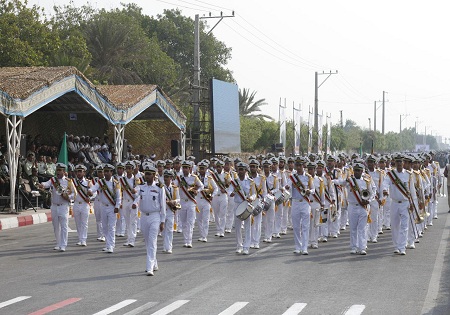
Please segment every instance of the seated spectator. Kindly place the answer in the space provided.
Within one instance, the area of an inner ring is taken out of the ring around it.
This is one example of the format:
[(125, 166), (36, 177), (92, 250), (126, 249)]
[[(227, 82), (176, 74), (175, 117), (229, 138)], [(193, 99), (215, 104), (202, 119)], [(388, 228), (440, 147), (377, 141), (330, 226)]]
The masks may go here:
[(4, 155), (0, 156), (0, 194), (1, 196), (5, 196), (9, 195), (10, 187), (10, 183), (9, 170), (5, 162), (5, 160)]
[(28, 179), (30, 178), (32, 172), (31, 171), (32, 167), (36, 167), (37, 165), (35, 159), (35, 155), (33, 152), (29, 151), (28, 155), (27, 153), (27, 158), (25, 162), (22, 167), (23, 167), (23, 172), (25, 177)]
[(47, 169), (46, 156), (42, 155), (39, 156), (39, 160), (37, 163), (37, 168), (39, 180), (40, 182), (47, 181), (49, 177), (46, 175)]
[(48, 156), (47, 159), (47, 167), (46, 176), (50, 178), (50, 177), (54, 177), (56, 174), (56, 164), (57, 160), (56, 156), (52, 158), (53, 157)]

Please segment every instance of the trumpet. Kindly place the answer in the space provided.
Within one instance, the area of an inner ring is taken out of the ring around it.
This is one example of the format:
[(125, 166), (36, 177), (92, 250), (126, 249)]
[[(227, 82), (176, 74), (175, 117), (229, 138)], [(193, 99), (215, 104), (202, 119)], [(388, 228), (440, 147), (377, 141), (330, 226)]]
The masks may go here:
[(361, 191), (361, 199), (363, 200), (367, 200), (365, 201), (369, 200), (370, 196), (370, 194), (369, 190), (365, 189)]
[(177, 201), (168, 201), (167, 203), (171, 210), (174, 212), (177, 210), (181, 209), (181, 204)]
[(57, 195), (61, 195), (69, 193), (68, 192), (67, 188), (63, 187), (60, 185), (58, 186), (56, 191)]

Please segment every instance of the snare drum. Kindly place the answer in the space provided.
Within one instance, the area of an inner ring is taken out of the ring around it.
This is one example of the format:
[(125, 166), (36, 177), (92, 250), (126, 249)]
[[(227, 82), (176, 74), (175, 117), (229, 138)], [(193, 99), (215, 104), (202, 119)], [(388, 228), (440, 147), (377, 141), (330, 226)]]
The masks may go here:
[(247, 219), (253, 212), (253, 208), (252, 204), (247, 202), (248, 201), (244, 201), (237, 207), (236, 212), (236, 217), (241, 220), (243, 221)]
[(263, 210), (264, 205), (260, 198), (256, 198), (252, 203), (253, 209), (253, 213), (252, 211), (253, 216), (256, 216), (260, 214)]
[(284, 202), (284, 196), (283, 194), (280, 190), (278, 191), (274, 194), (275, 202), (275, 204), (278, 205)]

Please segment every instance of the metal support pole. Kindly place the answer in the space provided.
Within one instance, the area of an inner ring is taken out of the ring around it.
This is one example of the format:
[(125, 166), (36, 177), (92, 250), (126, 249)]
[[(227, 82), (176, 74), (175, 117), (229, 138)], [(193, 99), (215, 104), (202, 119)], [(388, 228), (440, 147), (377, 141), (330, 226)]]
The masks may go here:
[(125, 125), (123, 124), (118, 124), (114, 125), (114, 146), (116, 151), (117, 157), (117, 162), (121, 162), (122, 160), (123, 149), (124, 137)]
[(5, 118), (6, 128), (8, 143), (7, 150), (8, 148), (8, 161), (10, 177), (10, 212), (17, 212), (15, 201), (15, 197), (18, 165), (19, 164), (20, 144), (20, 140), (22, 131), (22, 127), (24, 118), (22, 117), (18, 118), (18, 117), (14, 115), (12, 116), (8, 116)]

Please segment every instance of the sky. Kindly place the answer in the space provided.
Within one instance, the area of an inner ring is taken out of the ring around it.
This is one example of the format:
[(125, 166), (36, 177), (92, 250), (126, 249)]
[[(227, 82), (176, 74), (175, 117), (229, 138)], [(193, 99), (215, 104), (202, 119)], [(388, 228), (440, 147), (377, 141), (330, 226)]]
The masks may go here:
[[(352, 0), (280, 1), (252, 0), (134, 0), (95, 0), (90, 2), (93, 7), (109, 9), (119, 7), (121, 3), (135, 3), (143, 8), (143, 13), (152, 16), (162, 13), (164, 9), (179, 8), (185, 16), (194, 18), (196, 13), (200, 15), (230, 15), (234, 9), (235, 17), (223, 19), (213, 31), (216, 38), (232, 48), (232, 58), (227, 65), (241, 89), (246, 88), (257, 92), (256, 99), (265, 99), (268, 105), (263, 107), (264, 113), (278, 120), (280, 102), (287, 105), (287, 116), (292, 118), (293, 106), (301, 108), (303, 119), (307, 121), (309, 108), (314, 106), (314, 92), (315, 72), (339, 72), (330, 76), (319, 88), (319, 113), (330, 116), (333, 124), (339, 124), (341, 110), (344, 121), (351, 119), (363, 128), (374, 128), (374, 102), (377, 102), (376, 130), (381, 131), (382, 112), (381, 101), (385, 90), (385, 132), (394, 131), (399, 133), (402, 118), (402, 128), (417, 127), (420, 133), (442, 136), (444, 142), (450, 143), (450, 129), (447, 125), (450, 121), (450, 44), (449, 40), (450, 20), (448, 16), (450, 5), (449, 1), (384, 0), (374, 1)], [(52, 5), (63, 5), (68, 1), (54, 0), (28, 0), (30, 5), (37, 4), (52, 14)], [(76, 7), (88, 3), (80, 0), (73, 0)], [(319, 85), (328, 76), (321, 74), (319, 78)], [(208, 25), (212, 27), (216, 20), (208, 20)]]

